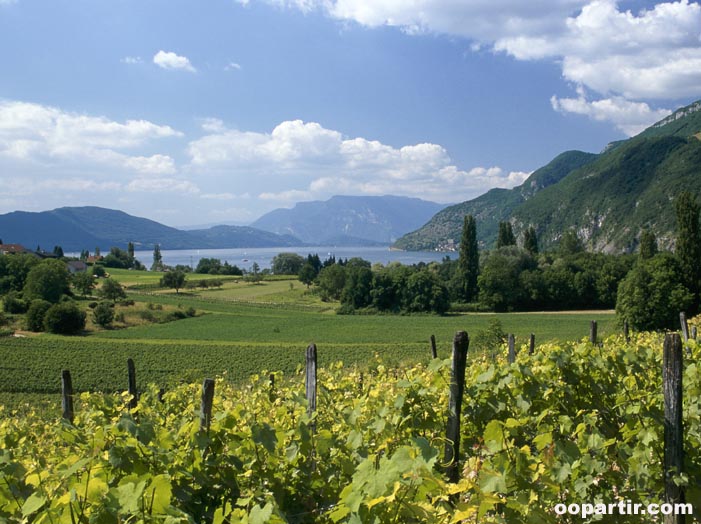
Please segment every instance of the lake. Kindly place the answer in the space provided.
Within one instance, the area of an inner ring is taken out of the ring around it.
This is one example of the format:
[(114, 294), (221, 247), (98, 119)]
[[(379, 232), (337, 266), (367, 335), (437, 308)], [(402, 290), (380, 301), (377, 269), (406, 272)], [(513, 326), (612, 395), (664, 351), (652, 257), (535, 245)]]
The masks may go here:
[[(195, 268), (201, 258), (216, 258), (243, 269), (250, 269), (254, 262), (258, 263), (260, 269), (270, 268), (272, 258), (282, 252), (294, 252), (305, 257), (309, 254), (318, 254), (322, 261), (333, 255), (338, 259), (343, 258), (359, 257), (374, 263), (387, 264), (394, 261), (409, 265), (421, 262), (441, 261), (448, 254), (453, 259), (457, 259), (458, 253), (426, 252), (412, 252), (391, 250), (387, 247), (350, 247), (313, 246), (309, 247), (280, 247), (258, 248), (216, 249), (169, 250), (161, 250), (163, 263), (170, 266), (185, 265)], [(153, 251), (135, 251), (135, 257), (149, 269), (153, 262)]]

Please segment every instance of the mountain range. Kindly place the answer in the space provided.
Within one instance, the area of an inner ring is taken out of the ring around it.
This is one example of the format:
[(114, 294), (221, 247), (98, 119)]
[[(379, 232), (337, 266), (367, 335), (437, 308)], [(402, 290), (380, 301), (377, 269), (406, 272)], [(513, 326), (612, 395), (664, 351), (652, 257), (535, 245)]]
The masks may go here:
[(158, 243), (162, 249), (196, 249), (250, 247), (294, 246), (302, 244), (299, 239), (286, 235), (282, 236), (248, 227), (236, 226), (218, 226), (207, 229), (184, 231), (144, 218), (135, 217), (121, 211), (95, 207), (65, 207), (50, 211), (40, 212), (30, 212), (18, 211), (0, 215), (0, 238), (3, 242), (21, 244), (30, 249), (37, 246), (50, 250), (57, 244), (67, 251), (91, 250), (99, 246), (103, 251), (113, 246), (124, 248), (132, 241), (137, 249), (151, 249)]
[(299, 203), (292, 210), (280, 209), (264, 215), (252, 226), (217, 225), (209, 228), (185, 230), (170, 227), (148, 219), (136, 217), (120, 211), (96, 207), (67, 207), (41, 212), (14, 211), (0, 216), (0, 239), (6, 243), (21, 244), (30, 249), (38, 247), (49, 250), (58, 245), (66, 251), (91, 250), (98, 246), (103, 251), (113, 246), (124, 248), (132, 241), (137, 249), (151, 249), (158, 243), (162, 249), (195, 249), (275, 247), (289, 247), (310, 244), (366, 246), (371, 245), (386, 245), (403, 234), (420, 226), (444, 206), (423, 200), (401, 197), (334, 197), (327, 201)]
[(482, 248), (494, 246), (500, 221), (510, 221), (518, 238), (530, 225), (536, 229), (540, 245), (546, 248), (557, 244), (564, 231), (574, 229), (590, 251), (631, 252), (637, 247), (642, 229), (647, 228), (654, 232), (662, 246), (670, 247), (674, 241), (675, 217), (673, 199), (684, 189), (701, 196), (701, 100), (675, 112), (631, 139), (611, 143), (599, 154), (570, 151), (560, 154), (548, 164), (532, 173), (523, 184), (510, 190), (494, 189), (474, 199), (445, 208), (420, 228), (402, 237), (394, 244), (396, 248), (411, 250), (430, 250), (451, 247), (460, 240), (464, 216), (472, 213), (476, 220), (478, 240)]
[(264, 215), (254, 222), (250, 226), (281, 235), (288, 234), (296, 237), (307, 243), (322, 245), (351, 245), (390, 244), (402, 235), (419, 227), (425, 223), (446, 205), (413, 198), (390, 196), (335, 196), (325, 201), (298, 202), (292, 209), (277, 209)]

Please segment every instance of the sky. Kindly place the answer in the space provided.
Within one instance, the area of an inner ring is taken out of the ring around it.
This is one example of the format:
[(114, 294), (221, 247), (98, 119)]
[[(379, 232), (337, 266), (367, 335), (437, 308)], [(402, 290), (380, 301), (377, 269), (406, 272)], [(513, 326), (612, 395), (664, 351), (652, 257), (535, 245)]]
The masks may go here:
[(529, 174), (566, 150), (600, 151), (610, 142), (632, 136), (676, 109), (701, 98), (701, 4), (691, 1), (517, 0), (0, 0), (0, 213), (92, 205), (121, 210), (176, 227), (220, 223), (248, 224), (272, 209), (338, 195), (403, 195), (449, 204), (469, 200), (495, 187), (511, 188), (522, 183)]

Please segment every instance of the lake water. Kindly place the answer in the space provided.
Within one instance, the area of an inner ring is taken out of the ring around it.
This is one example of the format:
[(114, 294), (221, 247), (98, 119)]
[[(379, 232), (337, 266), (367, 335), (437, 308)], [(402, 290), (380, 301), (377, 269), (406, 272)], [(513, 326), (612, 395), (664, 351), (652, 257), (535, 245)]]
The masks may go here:
[[(359, 257), (373, 263), (387, 264), (395, 261), (408, 265), (422, 262), (441, 261), (447, 253), (435, 252), (412, 252), (391, 250), (387, 247), (349, 247), (314, 246), (310, 247), (297, 247), (218, 249), (178, 250), (161, 250), (163, 263), (170, 266), (183, 265), (195, 268), (201, 258), (216, 258), (243, 269), (250, 269), (253, 263), (257, 262), (261, 269), (270, 268), (272, 258), (282, 252), (294, 252), (305, 257), (309, 254), (318, 254), (322, 261), (333, 255), (338, 259), (343, 258)], [(153, 250), (149, 251), (135, 251), (135, 257), (149, 269), (153, 262)], [(449, 253), (452, 259), (457, 259), (457, 253)]]

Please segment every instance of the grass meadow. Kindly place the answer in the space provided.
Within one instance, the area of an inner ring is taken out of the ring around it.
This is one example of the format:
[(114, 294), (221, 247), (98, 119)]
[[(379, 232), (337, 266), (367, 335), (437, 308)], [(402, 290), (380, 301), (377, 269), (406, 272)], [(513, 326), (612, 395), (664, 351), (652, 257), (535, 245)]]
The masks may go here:
[(347, 365), (361, 366), (378, 357), (387, 363), (426, 361), (430, 356), (429, 336), (436, 336), (439, 357), (449, 357), (453, 335), (461, 329), (470, 333), (472, 353), (488, 350), (490, 338), (487, 333), (491, 322), (498, 318), (504, 332), (515, 334), (517, 346), (524, 350), (531, 332), (538, 342), (581, 339), (588, 336), (590, 320), (597, 320), (601, 338), (618, 331), (613, 312), (585, 312), (428, 315), (335, 315), (336, 304), (323, 302), (296, 280), (277, 280), (254, 284), (235, 279), (226, 280), (221, 289), (198, 289), (181, 292), (151, 289), (157, 275), (131, 271), (115, 271), (112, 276), (134, 290), (128, 294), (138, 308), (161, 308), (168, 310), (195, 308), (197, 316), (165, 323), (145, 323), (122, 329), (94, 329), (81, 336), (67, 337), (45, 334), (28, 334), (0, 339), (0, 372), (6, 377), (0, 384), (0, 404), (11, 408), (44, 402), (58, 414), (61, 369), (71, 370), (75, 390), (121, 391), (127, 386), (126, 359), (134, 359), (140, 389), (152, 382), (165, 388), (184, 381), (198, 381), (211, 376), (224, 376), (233, 382), (240, 382), (257, 373), (278, 371), (290, 374), (301, 371), (306, 347), (312, 342), (318, 345), (320, 367), (341, 360)]

